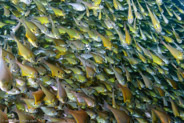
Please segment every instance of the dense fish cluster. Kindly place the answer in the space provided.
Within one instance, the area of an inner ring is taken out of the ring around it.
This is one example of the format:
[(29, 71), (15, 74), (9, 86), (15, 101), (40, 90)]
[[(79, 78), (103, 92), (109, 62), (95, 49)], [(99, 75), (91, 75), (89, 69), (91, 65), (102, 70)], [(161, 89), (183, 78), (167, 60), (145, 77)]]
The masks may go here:
[(184, 37), (184, 23), (183, 19), (184, 11), (184, 0), (77, 0), (1, 0), (0, 3), (0, 100), (0, 123), (13, 122), (25, 123), (29, 122), (44, 123), (145, 123), (184, 123), (184, 49), (183, 41)]

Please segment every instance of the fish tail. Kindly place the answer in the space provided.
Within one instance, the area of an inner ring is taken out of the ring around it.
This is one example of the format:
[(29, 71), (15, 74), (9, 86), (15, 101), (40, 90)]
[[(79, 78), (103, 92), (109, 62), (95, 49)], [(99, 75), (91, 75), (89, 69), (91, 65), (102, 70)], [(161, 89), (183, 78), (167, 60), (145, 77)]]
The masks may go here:
[(10, 18), (16, 20), (20, 21), (20, 19), (13, 15), (11, 15)]
[(175, 64), (173, 63), (170, 64), (175, 68), (177, 68)]
[(146, 4), (147, 6), (147, 1), (145, 0), (144, 1)]
[(144, 0), (145, 4), (146, 4), (146, 8), (147, 8), (150, 13), (151, 11), (148, 6), (146, 1)]
[(131, 5), (133, 5), (131, 1), (132, 0), (128, 0), (128, 3), (131, 8)]
[(2, 47), (0, 47), (0, 57), (1, 59), (3, 55), (2, 54)]
[(54, 24), (54, 23), (52, 19), (51, 15), (49, 15), (49, 19), (52, 24), (53, 26)]
[(109, 109), (110, 107), (106, 101), (104, 99), (104, 107), (105, 109)]
[(65, 113), (68, 114), (70, 114), (70, 110), (66, 107), (63, 108)]
[(104, 108), (107, 108), (108, 106), (107, 102), (104, 100)]
[(109, 63), (110, 68), (114, 70), (113, 66), (110, 64)]
[(16, 41), (17, 43), (17, 39), (14, 32), (10, 32), (10, 37), (11, 35), (12, 39), (15, 39), (12, 41)]
[(22, 66), (22, 65), (16, 58), (15, 62), (18, 66)]
[(82, 0), (78, 0), (75, 2), (81, 3), (84, 1)]
[(126, 27), (126, 22), (124, 22), (124, 29), (128, 29)]
[(163, 41), (161, 41), (162, 44), (166, 46), (167, 46), (165, 42)]
[(124, 64), (121, 63), (122, 68), (125, 69), (125, 68)]
[(50, 4), (49, 2), (48, 4), (47, 4), (49, 8), (53, 8)]
[(141, 77), (143, 75), (141, 71), (139, 69), (139, 73), (141, 74)]
[(119, 88), (128, 88), (128, 84), (127, 83), (122, 85), (118, 83), (117, 86)]

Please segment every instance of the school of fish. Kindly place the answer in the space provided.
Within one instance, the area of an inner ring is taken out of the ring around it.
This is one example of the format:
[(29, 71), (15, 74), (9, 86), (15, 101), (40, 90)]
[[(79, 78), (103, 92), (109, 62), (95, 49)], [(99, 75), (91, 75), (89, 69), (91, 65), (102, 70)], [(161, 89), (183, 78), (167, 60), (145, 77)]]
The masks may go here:
[(32, 122), (39, 123), (180, 123), (184, 122), (184, 27), (184, 0), (1, 0), (0, 3), (0, 123), (28, 123)]

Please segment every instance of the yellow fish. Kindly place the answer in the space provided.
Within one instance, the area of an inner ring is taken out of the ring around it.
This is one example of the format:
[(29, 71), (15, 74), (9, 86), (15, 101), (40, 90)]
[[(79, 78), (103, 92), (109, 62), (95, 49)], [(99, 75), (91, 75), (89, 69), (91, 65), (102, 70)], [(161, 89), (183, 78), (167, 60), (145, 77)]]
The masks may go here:
[(34, 96), (35, 104), (37, 104), (41, 103), (41, 102), (44, 96), (44, 92), (41, 90), (37, 90), (39, 91), (32, 92), (33, 98)]
[(147, 61), (145, 57), (140, 53), (137, 51), (136, 51), (138, 55), (142, 62), (147, 63)]
[[(10, 62), (9, 59), (10, 59), (11, 60), (15, 60), (15, 56), (10, 52), (4, 49), (2, 49), (3, 58), (6, 62)], [(7, 57), (9, 58), (8, 60)]]
[(182, 43), (182, 40), (179, 35), (175, 30), (173, 26), (172, 27), (173, 33), (178, 43)]
[(126, 24), (124, 24), (125, 34), (125, 40), (128, 45), (130, 45), (132, 41), (131, 37), (127, 28), (126, 29)]
[(60, 38), (60, 34), (58, 29), (55, 25), (53, 21), (51, 16), (49, 16), (50, 21), (52, 26), (52, 36), (53, 34), (54, 38), (59, 39)]
[(88, 123), (89, 121), (89, 117), (87, 113), (83, 110), (71, 110), (67, 108), (66, 110), (65, 108), (65, 112), (66, 112), (72, 115), (77, 123)]
[(177, 89), (178, 87), (177, 83), (173, 80), (169, 78), (166, 78), (166, 79), (169, 84), (170, 85), (174, 88), (172, 89)]
[(39, 30), (37, 26), (32, 22), (30, 21), (25, 20), (27, 19), (23, 19), (23, 20), (26, 25), (31, 31), (33, 33), (36, 35), (40, 34), (39, 33)]
[(60, 68), (54, 65), (47, 62), (45, 62), (45, 63), (50, 69), (53, 77), (57, 77), (62, 79), (64, 76), (64, 71)]
[(173, 43), (174, 42), (173, 39), (168, 36), (163, 36), (163, 37), (165, 40), (166, 41), (169, 43)]
[(128, 2), (129, 9), (128, 10), (128, 23), (131, 24), (133, 23), (134, 18), (132, 12), (131, 4), (130, 0), (126, 1)]
[(36, 36), (32, 33), (30, 29), (25, 25), (26, 32), (26, 36), (28, 40), (34, 47), (38, 47), (37, 40)]
[(99, 6), (100, 5), (102, 0), (94, 0), (94, 4), (95, 6)]
[(101, 39), (103, 43), (104, 47), (105, 47), (109, 50), (113, 49), (112, 48), (112, 44), (110, 40), (108, 40), (110, 39), (102, 35), (97, 32), (96, 31), (97, 34)]
[(120, 42), (122, 46), (126, 46), (127, 44), (125, 40), (125, 36), (118, 27), (114, 26), (114, 28), (119, 37)]
[(56, 99), (55, 95), (51, 92), (49, 91), (51, 90), (49, 90), (45, 87), (40, 84), (41, 89), (45, 95), (44, 100), (46, 105), (51, 106), (55, 106), (56, 104), (57, 99)]
[(91, 54), (93, 57), (96, 63), (101, 64), (102, 64), (104, 60), (102, 56), (102, 55), (99, 54), (94, 52), (91, 52)]
[(124, 101), (124, 103), (128, 102), (129, 104), (131, 102), (132, 94), (130, 90), (127, 86), (128, 85), (121, 86), (123, 85), (118, 84), (118, 86), (121, 90), (123, 95)]
[(46, 16), (42, 16), (38, 17), (33, 17), (36, 19), (42, 24), (48, 24), (49, 22), (49, 18)]
[(163, 91), (164, 90), (159, 87), (155, 86), (155, 88), (159, 93), (161, 97), (165, 96), (165, 92)]
[(141, 73), (143, 72), (139, 72), (142, 77), (146, 87), (148, 88), (152, 88), (152, 82), (148, 77), (143, 74)]
[(93, 78), (95, 74), (95, 70), (93, 68), (86, 65), (85, 64), (86, 76), (88, 78)]
[(147, 39), (141, 28), (139, 26), (141, 36), (143, 40), (147, 40)]
[(65, 16), (65, 14), (62, 10), (57, 8), (51, 7), (54, 12), (55, 15), (58, 16)]
[(152, 13), (150, 9), (146, 3), (147, 10), (148, 8), (149, 15), (151, 19), (154, 29), (159, 33), (161, 33), (162, 29), (161, 25), (160, 24), (160, 23), (156, 17), (156, 15)]
[(130, 117), (126, 112), (112, 107), (105, 102), (104, 107), (110, 110), (113, 114), (114, 115), (117, 122), (118, 123), (130, 123), (131, 122), (131, 118)]
[(118, 80), (119, 84), (124, 85), (125, 85), (125, 82), (123, 77), (122, 74), (117, 71), (117, 69), (115, 69), (111, 64), (110, 66), (114, 73), (117, 80)]
[(20, 67), (22, 75), (22, 76), (26, 76), (32, 78), (36, 78), (38, 74), (37, 70), (34, 68), (30, 66), (19, 63), (21, 62), (16, 61), (16, 64)]
[(147, 14), (144, 9), (139, 2), (139, 0), (137, 0), (138, 5), (140, 10), (142, 14), (142, 15), (147, 16)]
[(17, 115), (18, 113), (19, 122), (22, 123), (27, 123), (27, 121), (32, 121), (30, 120), (37, 121), (34, 117), (23, 111), (21, 111), (17, 109), (16, 110)]
[(168, 114), (165, 114), (167, 113), (156, 109), (152, 109), (154, 113), (158, 116), (161, 122), (162, 123), (171, 123), (171, 119)]
[(173, 17), (173, 15), (171, 11), (167, 8), (165, 4), (164, 5), (164, 6), (166, 10), (170, 17)]
[(163, 4), (162, 0), (156, 0), (156, 2), (158, 5), (162, 5)]
[(13, 82), (12, 79), (12, 75), (4, 60), (3, 59), (3, 51), (1, 47), (0, 49), (0, 68), (1, 72), (0, 77), (0, 88), (4, 91), (5, 91), (9, 90), (12, 82)]
[(1, 117), (0, 122), (3, 123), (8, 123), (8, 117), (6, 113), (0, 110), (0, 119)]
[(183, 53), (170, 45), (165, 43), (165, 42), (162, 41), (162, 43), (170, 52), (173, 56), (175, 58), (178, 60), (183, 60), (184, 56), (183, 58)]
[(34, 99), (22, 98), (22, 99), (26, 104), (26, 108), (27, 108), (29, 112), (34, 113), (36, 112), (36, 108), (37, 108), (41, 105), (38, 105), (34, 103)]
[(15, 41), (16, 41), (18, 48), (18, 54), (20, 55), (27, 60), (31, 62), (35, 61), (34, 60), (34, 55), (30, 49), (29, 49), (25, 46), (14, 36), (13, 36)]
[(115, 9), (118, 10), (123, 10), (123, 8), (119, 2), (117, 1), (119, 0), (113, 0), (113, 4)]
[(179, 111), (177, 106), (171, 98), (170, 99), (171, 105), (174, 116), (176, 117), (180, 116)]
[(177, 19), (177, 20), (181, 21), (182, 19), (174, 10), (173, 13)]
[(137, 8), (133, 0), (132, 1), (132, 5), (134, 10), (135, 16), (136, 18), (134, 19), (138, 18), (136, 19), (142, 20), (143, 17), (142, 16), (137, 10)]
[(130, 82), (131, 81), (131, 77), (129, 72), (125, 66), (123, 64), (122, 66), (125, 71), (127, 80), (128, 81)]
[(182, 9), (177, 6), (175, 5), (177, 4), (173, 4), (178, 10), (181, 14), (184, 14), (184, 10)]
[(164, 66), (164, 62), (161, 58), (154, 54), (149, 51), (150, 54), (154, 63), (155, 63), (162, 66), (163, 64)]
[(169, 21), (163, 13), (161, 13), (161, 15), (166, 25), (167, 23), (168, 25)]
[(57, 82), (57, 86), (58, 88), (57, 93), (57, 97), (60, 102), (65, 103), (67, 98), (67, 94), (64, 87), (63, 86), (59, 81), (58, 77), (56, 80)]
[(44, 14), (46, 14), (46, 9), (45, 8), (40, 1), (36, 0), (33, 0), (37, 7), (39, 11), (43, 13)]

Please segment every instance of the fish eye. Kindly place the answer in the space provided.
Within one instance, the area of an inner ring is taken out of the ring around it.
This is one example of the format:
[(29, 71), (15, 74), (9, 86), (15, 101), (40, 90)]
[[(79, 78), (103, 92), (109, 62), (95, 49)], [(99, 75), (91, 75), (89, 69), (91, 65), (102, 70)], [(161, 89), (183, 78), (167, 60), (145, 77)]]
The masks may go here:
[(10, 89), (13, 89), (13, 86), (11, 85)]
[(159, 28), (159, 25), (156, 24), (156, 27)]

